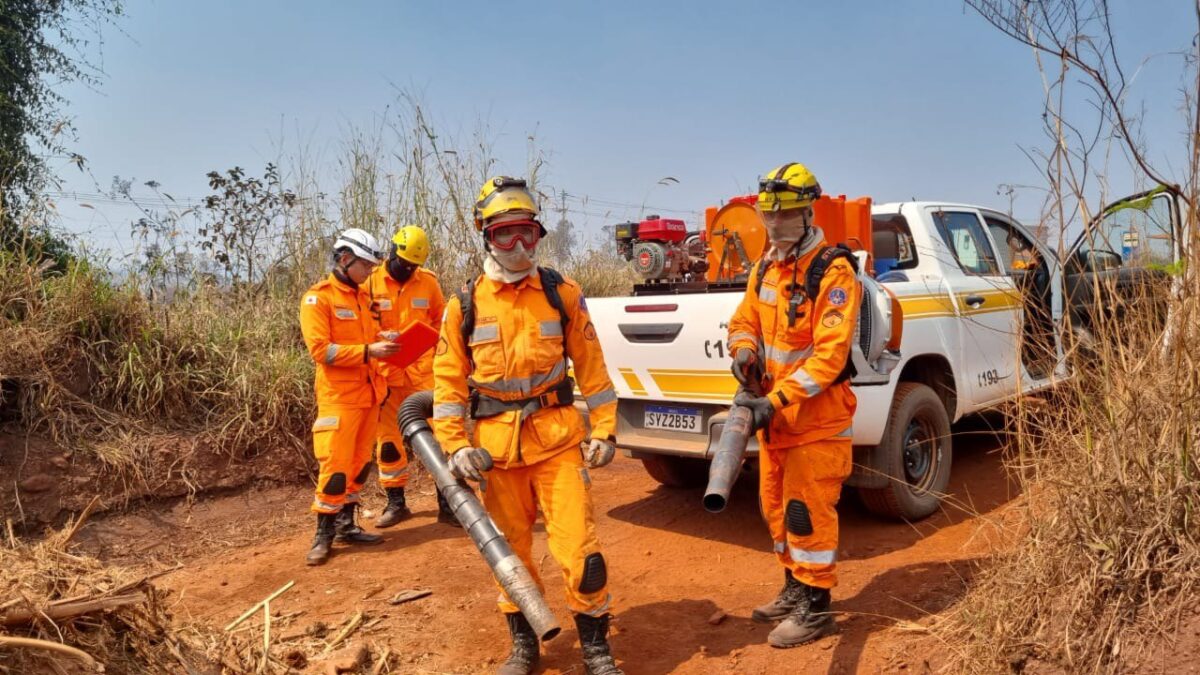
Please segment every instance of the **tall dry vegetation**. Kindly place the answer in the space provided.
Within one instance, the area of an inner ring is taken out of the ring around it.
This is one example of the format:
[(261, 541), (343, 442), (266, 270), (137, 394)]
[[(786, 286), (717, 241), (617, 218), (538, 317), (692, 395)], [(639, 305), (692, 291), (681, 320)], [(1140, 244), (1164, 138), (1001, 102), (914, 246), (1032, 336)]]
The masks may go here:
[[(1183, 101), (1187, 122), (1186, 168), (1179, 177), (1160, 172), (1147, 158), (1153, 156), (1140, 142), (1132, 88), (1117, 54), (1109, 10), (1105, 2), (1039, 2), (968, 0), (968, 4), (1003, 33), (1031, 47), (1045, 83), (1045, 122), (1050, 149), (1032, 155), (1042, 163), (1049, 191), (1043, 221), (1071, 242), (1070, 232), (1100, 215), (1094, 205), (1106, 199), (1107, 157), (1127, 157), (1133, 173), (1159, 189), (1152, 197), (1127, 204), (1104, 222), (1138, 223), (1144, 247), (1148, 233), (1178, 245), (1181, 262), (1143, 258), (1145, 283), (1123, 299), (1109, 284), (1119, 275), (1115, 269), (1092, 276), (1090, 289), (1100, 301), (1067, 322), (1067, 357), (1074, 371), (1071, 379), (1059, 385), (1048, 402), (1019, 404), (1014, 420), (1019, 430), (1011, 466), (1025, 490), (1015, 545), (988, 562), (965, 597), (939, 629), (957, 656), (950, 669), (981, 672), (1022, 671), (1033, 661), (1074, 672), (1118, 671), (1142, 664), (1157, 669), (1172, 649), (1180, 619), (1200, 609), (1196, 600), (1200, 573), (1200, 464), (1197, 459), (1200, 430), (1200, 291), (1195, 204), (1200, 197), (1200, 120), (1197, 40), (1185, 48)], [(1121, 226), (1108, 229), (1119, 241), (1093, 234), (1087, 242), (1099, 261), (1119, 256)], [(1065, 113), (1083, 109), (1100, 113), (1092, 119)], [(1178, 221), (1167, 221), (1170, 204), (1178, 205)]]
[[(173, 480), (196, 490), (207, 487), (203, 472), (190, 464), (196, 450), (245, 462), (264, 453), (287, 452), (296, 467), (308, 462), (308, 429), (312, 415), (312, 366), (298, 330), (297, 307), (302, 292), (329, 271), (332, 236), (343, 227), (360, 227), (386, 238), (404, 223), (419, 223), (430, 233), (434, 251), (427, 266), (439, 273), (448, 294), (481, 269), (482, 244), (469, 219), (477, 188), (488, 175), (503, 170), (528, 176), (539, 187), (544, 161), (531, 140), (527, 167), (500, 167), (491, 153), (485, 127), (460, 144), (434, 131), (422, 107), (410, 97), (379, 128), (351, 134), (336, 170), (316, 165), (301, 154), (267, 168), (262, 177), (238, 168), (208, 174), (212, 193), (198, 205), (175, 207), (163, 192), (157, 209), (144, 205), (133, 229), (139, 252), (121, 265), (91, 261), (84, 246), (62, 273), (43, 265), (34, 251), (0, 255), (0, 375), (5, 386), (0, 403), (13, 429), (50, 437), (62, 447), (96, 458), (127, 493), (146, 494)], [(605, 249), (585, 248), (542, 260), (579, 279), (591, 296), (627, 291), (631, 277), (626, 265)], [(131, 182), (114, 179), (114, 193), (133, 200)]]

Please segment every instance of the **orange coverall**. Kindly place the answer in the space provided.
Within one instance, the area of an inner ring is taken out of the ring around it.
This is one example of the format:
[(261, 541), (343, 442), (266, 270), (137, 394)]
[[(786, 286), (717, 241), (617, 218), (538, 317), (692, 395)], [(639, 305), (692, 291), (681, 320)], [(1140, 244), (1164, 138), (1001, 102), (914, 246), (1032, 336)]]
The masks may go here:
[[(406, 487), (409, 478), (408, 462), (397, 420), (399, 407), (410, 394), (433, 388), (432, 365), (433, 355), (432, 350), (406, 368), (395, 367), (385, 362), (379, 364), (387, 384), (387, 392), (379, 411), (376, 448), (380, 485), (385, 488)], [(380, 264), (367, 281), (372, 299), (372, 309), (384, 331), (398, 331), (414, 320), (427, 324), (436, 330), (440, 329), (444, 307), (444, 298), (435, 273), (418, 267), (406, 282), (400, 283), (388, 273), (386, 264)]]
[(346, 502), (358, 502), (358, 495), (369, 473), (379, 407), (386, 393), (386, 382), (378, 370), (376, 361), (368, 358), (367, 346), (378, 339), (379, 325), (370, 312), (371, 297), (365, 285), (354, 288), (330, 275), (307, 290), (300, 303), (300, 324), (305, 343), (316, 367), (315, 389), (318, 412), (313, 426), (314, 452), (319, 464), (319, 475), (312, 511), (320, 513), (338, 513)]
[[(473, 439), (468, 437), (465, 418), (471, 411), (468, 386), (497, 400), (516, 401), (548, 393), (567, 376), (567, 356), (571, 359), (579, 387), (589, 407), (593, 438), (610, 438), (614, 432), (617, 400), (580, 287), (568, 278), (558, 288), (569, 319), (565, 337), (560, 315), (547, 298), (537, 273), (514, 284), (506, 284), (480, 276), (474, 294), (475, 326), (467, 347), (462, 334), (462, 308), (456, 296), (449, 300), (434, 361), (435, 394), (433, 427), (440, 444), (449, 454), (465, 447), (485, 447), (495, 464), (481, 485), (486, 509), (540, 585), (538, 567), (531, 558), (533, 528), (539, 508), (543, 513), (550, 551), (564, 575), (568, 607), (573, 611), (599, 617), (610, 610), (606, 566), (595, 531), (588, 473), (579, 450), (586, 433), (580, 413), (571, 405), (543, 407), (524, 419), (519, 409), (476, 420)], [(499, 607), (505, 614), (520, 611), (502, 592)]]
[(755, 279), (751, 279), (746, 293), (729, 324), (729, 350), (732, 355), (742, 348), (753, 348), (764, 365), (767, 396), (776, 410), (767, 434), (760, 431), (760, 498), (763, 515), (771, 534), (777, 559), (798, 580), (813, 587), (832, 588), (836, 583), (838, 518), (835, 506), (852, 466), (852, 423), (857, 401), (847, 380), (834, 384), (848, 360), (861, 300), (861, 287), (849, 262), (837, 258), (826, 271), (816, 298), (806, 298), (799, 306), (794, 325), (789, 326), (788, 305), (793, 293), (804, 293), (805, 273), (824, 240), (788, 260), (774, 263), (756, 273), (764, 276), (760, 292), (755, 293)]

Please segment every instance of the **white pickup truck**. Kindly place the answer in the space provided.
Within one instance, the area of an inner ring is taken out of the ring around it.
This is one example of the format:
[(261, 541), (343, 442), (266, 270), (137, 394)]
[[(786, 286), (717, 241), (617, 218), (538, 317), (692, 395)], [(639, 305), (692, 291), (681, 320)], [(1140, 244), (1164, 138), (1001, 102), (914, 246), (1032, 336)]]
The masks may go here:
[[(904, 202), (871, 206), (873, 248), (877, 278), (898, 296), (904, 313), (901, 359), (887, 385), (854, 387), (859, 403), (854, 423), (855, 467), (848, 484), (858, 488), (865, 504), (879, 515), (914, 520), (934, 513), (949, 480), (952, 451), (950, 424), (963, 416), (1043, 388), (1067, 374), (1058, 327), (1063, 311), (1061, 270), (1055, 255), (1022, 225), (1000, 212), (968, 205), (933, 202)], [(744, 287), (699, 292), (678, 290), (630, 296), (589, 299), (589, 306), (619, 398), (617, 443), (629, 457), (640, 459), (649, 473), (662, 484), (678, 487), (702, 486), (735, 389), (726, 347), (727, 323), (744, 293)], [(753, 441), (746, 457), (753, 462), (757, 452)]]

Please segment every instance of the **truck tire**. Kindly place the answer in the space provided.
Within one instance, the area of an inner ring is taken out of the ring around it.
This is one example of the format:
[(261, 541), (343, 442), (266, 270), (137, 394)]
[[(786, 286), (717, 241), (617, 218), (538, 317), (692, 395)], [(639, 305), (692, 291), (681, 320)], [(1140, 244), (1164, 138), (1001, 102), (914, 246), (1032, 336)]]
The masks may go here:
[(664, 486), (675, 488), (690, 488), (705, 487), (708, 477), (708, 462), (703, 460), (690, 458), (664, 455), (648, 455), (641, 458), (644, 467), (651, 477)]
[(888, 486), (881, 488), (859, 490), (861, 501), (871, 512), (887, 518), (910, 521), (923, 519), (936, 511), (949, 482), (952, 452), (949, 418), (942, 401), (928, 385), (912, 382), (900, 382), (897, 387), (883, 436), (873, 455), (880, 460), (876, 468), (888, 476)]

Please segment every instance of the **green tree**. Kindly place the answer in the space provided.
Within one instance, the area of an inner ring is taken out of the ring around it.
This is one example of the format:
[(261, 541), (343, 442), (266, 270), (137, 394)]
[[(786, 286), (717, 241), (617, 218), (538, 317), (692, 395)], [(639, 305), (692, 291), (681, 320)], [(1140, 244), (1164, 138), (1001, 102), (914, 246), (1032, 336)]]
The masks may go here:
[[(0, 238), (0, 244), (7, 248), (35, 246), (44, 253), (58, 258), (65, 246), (48, 235), (44, 224), (30, 228), (25, 211), (47, 184), (50, 177), (45, 156), (66, 153), (65, 142), (72, 130), (62, 111), (67, 101), (58, 90), (66, 83), (79, 82), (92, 86), (98, 84), (102, 72), (88, 60), (88, 52), (94, 49), (102, 26), (123, 11), (119, 0), (0, 0)], [(72, 156), (75, 161), (82, 162), (82, 157)]]

